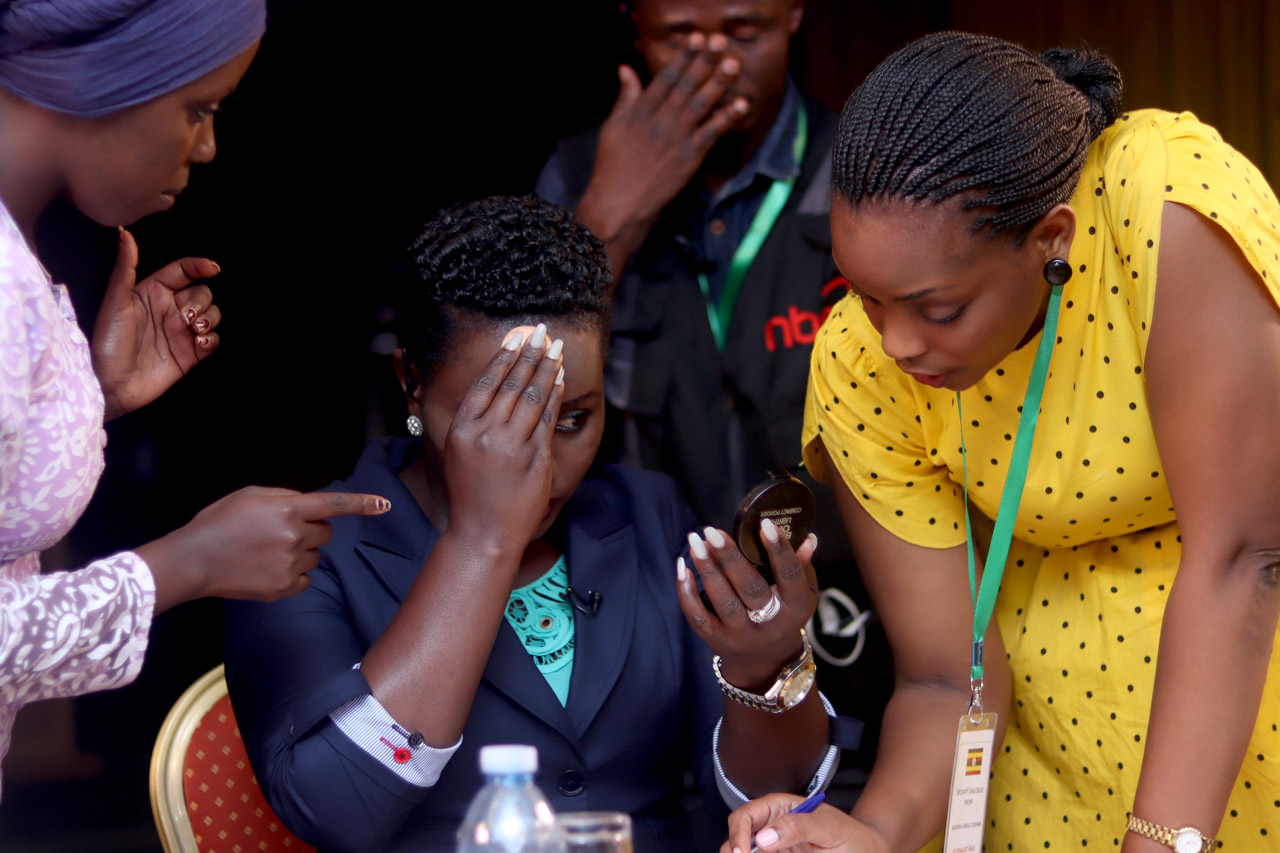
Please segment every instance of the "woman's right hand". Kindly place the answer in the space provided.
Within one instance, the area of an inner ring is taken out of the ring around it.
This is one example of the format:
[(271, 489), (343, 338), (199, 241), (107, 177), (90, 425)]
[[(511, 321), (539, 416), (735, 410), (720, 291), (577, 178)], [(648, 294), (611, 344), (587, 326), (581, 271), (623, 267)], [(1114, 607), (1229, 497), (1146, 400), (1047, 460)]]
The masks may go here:
[(519, 327), (511, 331), (489, 364), (475, 379), (455, 415), (444, 443), (443, 466), (449, 505), (448, 531), (467, 540), (523, 551), (544, 521), (550, 498), (553, 473), (551, 445), (563, 392), (562, 341), (550, 341), (545, 324), (535, 328)]
[(729, 816), (729, 838), (721, 848), (721, 853), (746, 853), (750, 850), (753, 838), (759, 850), (769, 853), (809, 853), (813, 851), (836, 851), (840, 853), (890, 853), (887, 841), (874, 830), (838, 808), (825, 804), (809, 814), (790, 814), (791, 810), (803, 801), (803, 797), (791, 794), (772, 794), (745, 804)]
[(342, 515), (379, 515), (390, 509), (390, 501), (375, 495), (329, 492), (303, 493), (281, 488), (247, 487), (229, 495), (202, 510), (186, 525), (160, 539), (135, 549), (151, 569), (156, 588), (157, 612), (188, 600), (207, 596), (270, 600), (299, 593), (310, 583), (305, 573), (318, 564), (318, 548), (328, 542), (333, 532), (326, 519)]

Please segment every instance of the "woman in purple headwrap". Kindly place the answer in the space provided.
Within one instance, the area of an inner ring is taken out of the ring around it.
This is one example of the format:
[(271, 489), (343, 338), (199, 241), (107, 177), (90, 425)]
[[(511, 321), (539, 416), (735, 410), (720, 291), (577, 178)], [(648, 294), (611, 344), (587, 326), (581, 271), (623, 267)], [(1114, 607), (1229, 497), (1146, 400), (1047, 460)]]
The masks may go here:
[[(218, 273), (218, 265), (204, 258), (184, 258), (137, 282), (137, 247), (124, 225), (173, 205), (193, 166), (214, 157), (214, 117), (253, 59), (265, 26), (264, 0), (0, 0), (0, 758), (8, 749), (13, 718), (22, 706), (38, 699), (81, 694), (126, 684), (138, 673), (153, 613), (186, 600), (207, 595), (269, 599), (301, 591), (330, 531), (324, 519), (339, 514), (385, 512), (389, 502), (373, 495), (299, 494), (281, 489), (244, 489), (203, 510), (190, 524), (154, 542), (72, 571), (40, 575), (39, 553), (65, 535), (86, 506), (103, 468), (104, 421), (152, 401), (217, 347), (220, 314), (207, 287), (195, 282)], [(34, 253), (34, 226), (42, 211), (61, 194), (98, 223), (120, 227), (119, 254), (90, 345), (79, 330), (66, 290), (54, 284)]]

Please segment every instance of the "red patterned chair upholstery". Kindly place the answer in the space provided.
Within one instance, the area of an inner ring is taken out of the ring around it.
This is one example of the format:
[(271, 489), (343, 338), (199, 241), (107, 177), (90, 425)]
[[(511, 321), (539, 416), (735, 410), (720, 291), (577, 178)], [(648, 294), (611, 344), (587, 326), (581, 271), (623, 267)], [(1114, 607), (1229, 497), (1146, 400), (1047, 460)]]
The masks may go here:
[(158, 735), (151, 762), (150, 788), (153, 813), (165, 853), (314, 853), (314, 848), (294, 836), (280, 821), (265, 800), (252, 771), (228, 697), (221, 664), (194, 683), (174, 704)]

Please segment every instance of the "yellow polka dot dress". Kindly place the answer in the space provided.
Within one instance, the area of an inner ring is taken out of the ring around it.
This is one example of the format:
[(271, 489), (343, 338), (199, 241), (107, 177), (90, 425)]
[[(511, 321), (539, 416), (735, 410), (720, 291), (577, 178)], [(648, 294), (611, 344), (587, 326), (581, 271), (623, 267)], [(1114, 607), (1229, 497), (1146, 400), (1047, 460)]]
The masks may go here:
[[(1149, 110), (1126, 114), (1094, 142), (1073, 200), (1078, 228), (1069, 259), (1074, 273), (1062, 295), (1058, 329), (1025, 486), (996, 613), (1010, 661), (1014, 693), (1008, 730), (992, 775), (987, 851), (1117, 849), (1139, 780), (1163, 611), (1181, 554), (1179, 527), (1157, 451), (1146, 401), (1143, 367), (1154, 302), (1162, 207), (1167, 200), (1189, 206), (1223, 227), (1280, 302), (1280, 206), (1258, 170), (1192, 115)], [(806, 461), (817, 477), (829, 478), (816, 448), (820, 437), (850, 491), (883, 527), (907, 542), (941, 549), (965, 542), (960, 427), (954, 392), (919, 385), (889, 359), (855, 296), (837, 305), (815, 342), (804, 430)], [(995, 518), (1038, 339), (1014, 352), (962, 397), (970, 499), (980, 513)], [(1280, 850), (1280, 655), (1273, 653), (1257, 724), (1219, 835), (1225, 851)]]

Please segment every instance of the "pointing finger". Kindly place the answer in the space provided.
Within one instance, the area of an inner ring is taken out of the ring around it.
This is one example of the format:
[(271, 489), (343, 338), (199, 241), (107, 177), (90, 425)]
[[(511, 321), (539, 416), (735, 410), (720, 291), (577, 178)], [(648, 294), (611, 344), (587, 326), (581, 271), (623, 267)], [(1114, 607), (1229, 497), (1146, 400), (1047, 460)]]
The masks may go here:
[(390, 501), (380, 496), (366, 494), (331, 492), (316, 492), (297, 496), (300, 517), (309, 521), (316, 521), (344, 515), (381, 515), (390, 509)]

